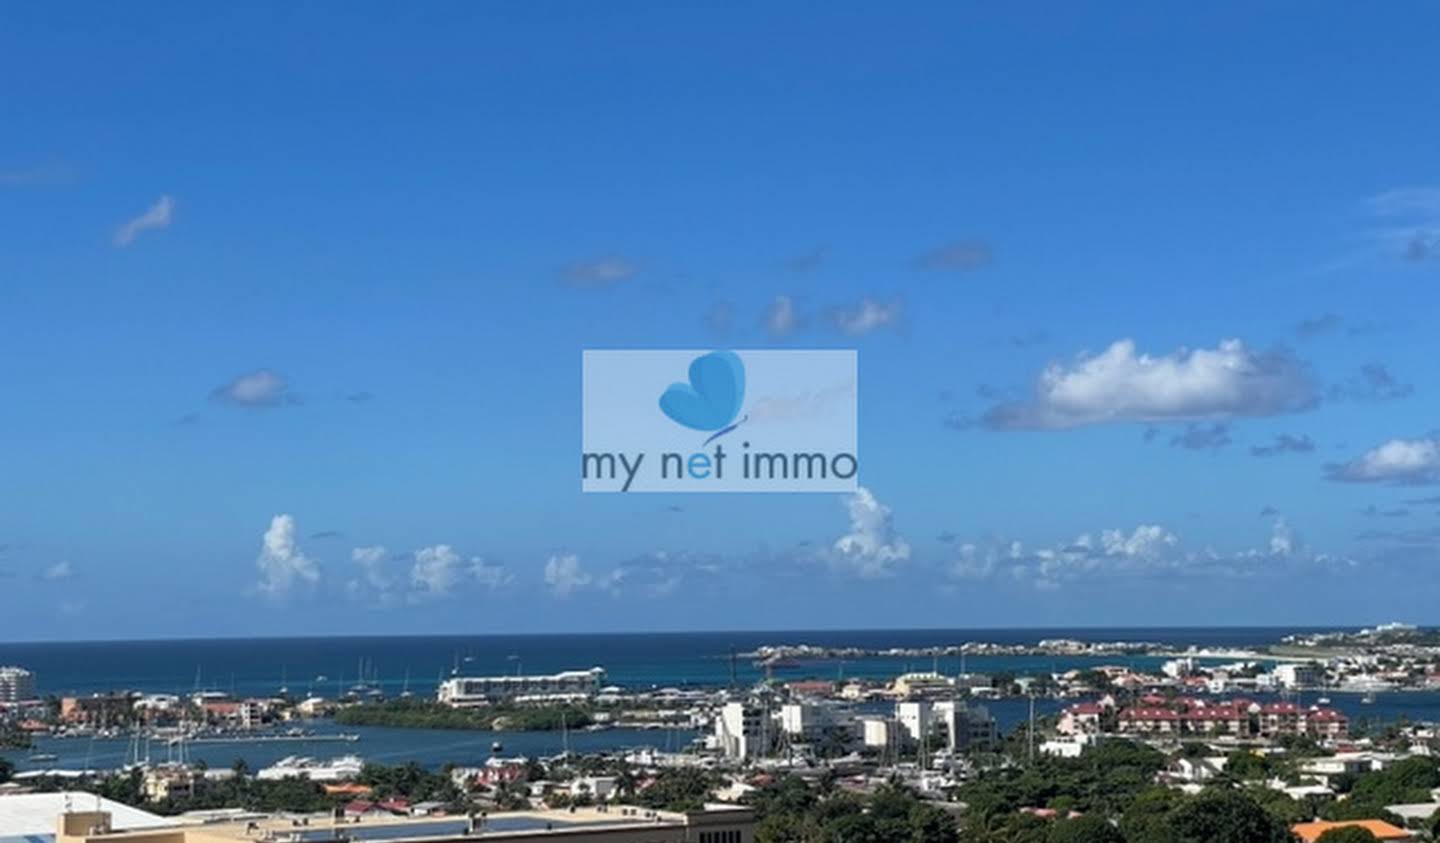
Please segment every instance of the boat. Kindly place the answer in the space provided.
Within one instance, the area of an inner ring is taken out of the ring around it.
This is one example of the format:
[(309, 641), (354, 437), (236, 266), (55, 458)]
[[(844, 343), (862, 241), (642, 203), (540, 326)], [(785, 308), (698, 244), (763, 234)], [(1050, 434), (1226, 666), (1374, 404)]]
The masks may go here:
[(493, 753), (498, 753), (503, 752), (503, 745), (499, 740), (492, 742), (491, 749)]
[(1369, 691), (1361, 698), (1360, 702), (1363, 704), (1372, 704), (1376, 702), (1376, 695), (1374, 691)]
[(1322, 696), (1317, 699), (1317, 704), (1322, 705), (1329, 705), (1331, 702), (1330, 697)]
[(28, 760), (34, 762), (49, 762), (58, 760), (58, 755), (50, 753), (36, 753), (29, 756)]

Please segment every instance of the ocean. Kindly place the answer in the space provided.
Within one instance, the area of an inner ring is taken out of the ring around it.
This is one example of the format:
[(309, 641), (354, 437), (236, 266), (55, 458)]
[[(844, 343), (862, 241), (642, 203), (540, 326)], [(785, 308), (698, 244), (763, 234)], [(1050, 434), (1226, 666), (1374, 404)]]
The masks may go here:
[[(744, 653), (766, 644), (806, 644), (881, 649), (955, 645), (970, 641), (1031, 645), (1044, 638), (1068, 638), (1087, 641), (1147, 641), (1178, 648), (1196, 644), (1241, 648), (1275, 642), (1285, 634), (1310, 630), (1263, 628), (1082, 628), (1078, 629), (781, 631), (603, 634), (207, 639), (97, 642), (0, 643), (0, 665), (15, 664), (35, 672), (41, 693), (61, 695), (122, 689), (177, 693), (206, 689), (245, 695), (273, 694), (283, 685), (298, 695), (308, 692), (331, 696), (357, 682), (362, 670), (391, 694), (407, 687), (417, 694), (433, 693), (438, 681), (455, 669), (467, 675), (542, 673), (599, 666), (606, 669), (609, 682), (630, 688), (717, 686), (730, 682), (731, 651)], [(785, 670), (783, 678), (886, 677), (908, 669), (959, 672), (960, 660), (874, 658), (842, 663), (819, 662)], [(969, 656), (964, 668), (971, 672), (1030, 673), (1118, 663), (1155, 668), (1163, 659), (1145, 657), (1063, 658)], [(763, 674), (746, 659), (737, 663), (737, 680), (752, 683)]]
[[(603, 666), (609, 683), (632, 689), (721, 686), (730, 683), (731, 651), (744, 653), (766, 644), (805, 644), (883, 649), (952, 645), (972, 641), (1027, 645), (1049, 637), (1094, 641), (1146, 641), (1176, 648), (1198, 645), (1241, 648), (1273, 643), (1286, 634), (1319, 630), (1262, 628), (783, 631), (514, 636), (510, 635), (228, 639), (0, 644), (0, 665), (15, 664), (35, 672), (41, 694), (82, 694), (124, 689), (153, 693), (219, 689), (241, 695), (269, 695), (287, 686), (291, 693), (333, 696), (355, 684), (361, 673), (392, 696), (406, 689), (420, 696), (433, 694), (438, 681), (456, 669), (467, 675), (539, 673)], [(416, 762), (428, 767), (484, 762), (498, 738), (506, 755), (552, 755), (567, 746), (577, 752), (640, 748), (681, 749), (697, 736), (687, 731), (610, 730), (590, 732), (489, 732), (349, 727), (342, 731), (360, 735), (358, 742), (325, 741), (191, 745), (189, 757), (224, 767), (241, 757), (255, 770), (290, 754), (326, 758), (351, 753), (382, 763)], [(129, 739), (46, 738), (32, 752), (58, 755), (57, 761), (30, 762), (27, 753), (8, 753), (19, 768), (109, 769), (127, 761)], [(961, 671), (960, 658), (878, 658), (802, 663), (776, 671), (779, 679), (864, 677), (887, 678), (907, 670)], [(968, 656), (963, 667), (970, 672), (1027, 674), (1118, 663), (1155, 671), (1163, 659), (1152, 657)], [(1364, 704), (1358, 695), (1331, 693), (1332, 704), (1354, 719), (1440, 720), (1440, 694), (1419, 692), (1382, 693), (1374, 704)], [(1029, 704), (1019, 699), (986, 703), (1006, 730), (1024, 721)], [(742, 657), (734, 661), (739, 682), (756, 682), (764, 672)], [(1036, 702), (1039, 714), (1054, 713), (1061, 703), (1045, 699)], [(322, 720), (313, 730), (324, 735), (342, 730)], [(166, 747), (158, 743), (151, 748), (152, 760), (165, 760)]]

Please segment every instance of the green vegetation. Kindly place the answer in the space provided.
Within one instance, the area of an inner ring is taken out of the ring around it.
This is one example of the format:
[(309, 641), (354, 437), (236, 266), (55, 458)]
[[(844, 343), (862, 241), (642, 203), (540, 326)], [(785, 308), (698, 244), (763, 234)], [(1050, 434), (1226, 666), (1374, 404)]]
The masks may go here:
[(813, 789), (799, 778), (787, 777), (749, 796), (748, 801), (757, 811), (756, 843), (954, 843), (958, 840), (955, 819), (942, 808), (921, 800), (910, 791), (897, 785), (884, 785), (869, 797), (840, 793), (825, 788)]
[[(146, 801), (142, 788), (142, 773), (138, 770), (111, 775), (99, 780), (80, 785), (80, 789), (96, 793), (106, 798), (164, 815), (171, 815), (194, 810), (238, 807), (261, 812), (329, 812), (355, 797), (327, 795), (320, 784), (303, 779), (259, 780), (247, 778), (248, 768), (238, 760), (233, 768), (236, 774), (233, 778), (208, 782), (192, 796), (155, 802)], [(402, 798), (413, 802), (430, 800), (442, 802), (454, 810), (463, 810), (465, 795), (449, 780), (448, 771), (430, 772), (415, 763), (394, 767), (366, 764), (357, 782), (373, 788), (373, 799)], [(50, 791), (73, 788), (73, 783), (59, 780), (31, 782), (40, 790)]]
[(1355, 777), (1338, 777), (1335, 784), (1343, 792), (1348, 790), (1348, 798), (1326, 804), (1320, 808), (1320, 817), (1329, 820), (1366, 819), (1383, 819), (1397, 825), (1403, 825), (1403, 819), (1385, 810), (1384, 806), (1392, 804), (1430, 802), (1430, 790), (1440, 786), (1440, 759), (1416, 756), (1402, 760), (1381, 771), (1371, 772)]
[(21, 729), (13, 723), (7, 722), (0, 722), (0, 749), (18, 749), (23, 750), (32, 748), (32, 740), (30, 734)]
[(345, 725), (496, 731), (558, 730), (562, 728), (582, 728), (594, 722), (590, 708), (576, 705), (548, 705), (526, 706), (502, 705), (479, 708), (454, 708), (431, 701), (401, 699), (383, 703), (348, 706), (335, 713), (335, 722)]
[(1110, 741), (1091, 749), (1074, 759), (1042, 757), (1026, 767), (1012, 767), (989, 771), (975, 781), (960, 788), (958, 796), (976, 814), (1012, 814), (1024, 807), (1040, 808), (1052, 807), (1089, 813), (1097, 811), (1117, 815), (1140, 793), (1150, 787), (1156, 773), (1164, 767), (1166, 757), (1156, 750), (1126, 741)]

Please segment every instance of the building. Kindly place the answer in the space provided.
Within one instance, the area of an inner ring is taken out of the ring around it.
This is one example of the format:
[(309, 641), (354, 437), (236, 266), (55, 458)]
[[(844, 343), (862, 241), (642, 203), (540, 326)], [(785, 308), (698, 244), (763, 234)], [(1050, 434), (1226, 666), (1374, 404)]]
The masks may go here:
[(1381, 820), (1352, 820), (1350, 821), (1321, 821), (1297, 824), (1291, 827), (1291, 832), (1304, 843), (1315, 843), (1324, 833), (1336, 829), (1350, 827), (1358, 827), (1369, 831), (1377, 841), (1410, 841), (1416, 839), (1410, 832)]
[(1099, 734), (1102, 730), (1102, 720), (1108, 709), (1103, 703), (1083, 702), (1071, 706), (1062, 713), (1057, 723), (1057, 731), (1063, 735)]
[(834, 709), (828, 706), (803, 703), (789, 703), (782, 706), (780, 712), (781, 729), (790, 738), (802, 741), (811, 741), (821, 736), (825, 730), (837, 726)]
[[(685, 812), (657, 811), (620, 805), (564, 810), (500, 812), (472, 818), (392, 816), (372, 803), (362, 806), (365, 816), (335, 818), (324, 814), (304, 818), (303, 839), (308, 843), (340, 843), (347, 840), (404, 840), (413, 843), (465, 843), (480, 838), (498, 843), (747, 843), (754, 843), (754, 811), (731, 805), (707, 805), (703, 809)], [(165, 818), (160, 825), (117, 827), (119, 815), (103, 810), (52, 814), (49, 829), (56, 843), (253, 843), (257, 840), (298, 839), (295, 816), (247, 818), (243, 821), (186, 824)], [(94, 806), (94, 796), (75, 799), (74, 805)], [(0, 840), (10, 833), (0, 826)]]
[(441, 684), (437, 695), (439, 702), (455, 707), (487, 705), (503, 701), (532, 699), (536, 701), (590, 698), (598, 694), (606, 674), (602, 668), (595, 667), (588, 670), (576, 670), (547, 675), (526, 675), (479, 677), (459, 677), (448, 679)]
[(104, 813), (110, 827), (136, 830), (166, 827), (174, 824), (174, 818), (163, 817), (86, 792), (66, 791), (50, 793), (24, 793), (0, 795), (0, 843), (38, 843), (52, 840), (57, 830), (57, 819), (71, 807), (82, 806)]
[(34, 674), (23, 668), (12, 666), (0, 666), (0, 703), (13, 703), (33, 700), (38, 698)]
[(572, 798), (579, 799), (587, 798), (596, 802), (607, 802), (617, 795), (620, 780), (614, 776), (583, 776), (572, 780), (569, 784), (569, 793)]
[[(1306, 708), (1291, 702), (1255, 703), (1240, 699), (1222, 702), (1208, 702), (1202, 699), (1178, 698), (1174, 700), (1142, 700), (1139, 706), (1123, 708), (1117, 716), (1117, 730), (1124, 734), (1147, 735), (1179, 735), (1274, 738), (1301, 735), (1322, 739), (1336, 739), (1348, 736), (1348, 718), (1337, 710), (1316, 706)], [(1062, 715), (1061, 730), (1083, 728), (1072, 719), (1069, 723)]]
[(204, 776), (183, 765), (164, 764), (146, 768), (143, 774), (141, 790), (146, 799), (151, 802), (160, 802), (170, 799), (181, 799), (193, 796), (197, 789), (197, 785), (204, 783)]
[(769, 732), (766, 713), (759, 707), (748, 703), (731, 702), (722, 707), (715, 721), (715, 736), (718, 747), (727, 758), (740, 760), (761, 757), (767, 754), (769, 742)]
[(889, 748), (897, 730), (894, 721), (878, 717), (869, 717), (861, 719), (863, 742), (865, 746), (871, 748)]
[(954, 691), (954, 682), (949, 678), (934, 672), (914, 672), (904, 674), (896, 678), (891, 687), (891, 694), (902, 699), (941, 695), (952, 695)]
[(932, 703), (925, 701), (905, 701), (896, 704), (896, 720), (898, 724), (901, 738), (908, 743), (919, 744), (926, 736), (930, 735), (933, 729), (932, 714), (933, 716)]
[(1297, 689), (1317, 687), (1322, 684), (1324, 676), (1322, 669), (1317, 664), (1301, 662), (1280, 664), (1274, 668), (1273, 673), (1277, 682), (1283, 687), (1290, 689)]
[(364, 761), (357, 756), (349, 755), (323, 762), (310, 757), (290, 756), (282, 759), (274, 765), (260, 770), (255, 777), (260, 780), (306, 779), (317, 782), (337, 782), (353, 780), (359, 776), (363, 768)]
[(947, 738), (949, 749), (953, 751), (966, 751), (972, 749), (990, 749), (998, 745), (999, 737), (997, 723), (984, 706), (971, 706), (961, 701), (943, 700), (933, 704), (932, 711), (933, 726), (943, 730)]
[(68, 725), (95, 728), (107, 728), (125, 724), (132, 715), (132, 702), (128, 696), (121, 694), (95, 695), (86, 697), (62, 697), (59, 718), (61, 722)]

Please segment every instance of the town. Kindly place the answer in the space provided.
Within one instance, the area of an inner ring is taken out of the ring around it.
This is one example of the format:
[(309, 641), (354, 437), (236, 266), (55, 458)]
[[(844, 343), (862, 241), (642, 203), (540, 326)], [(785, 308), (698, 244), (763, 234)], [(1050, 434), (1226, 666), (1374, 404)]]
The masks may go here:
[[(1150, 840), (1137, 832), (1114, 838), (1140, 804), (1181, 815), (1206, 800), (1229, 799), (1227, 810), (1308, 841), (1342, 828), (1360, 828), (1378, 839), (1429, 840), (1440, 816), (1440, 735), (1430, 723), (1355, 718), (1389, 692), (1440, 690), (1440, 650), (1420, 630), (1388, 629), (1383, 634), (1308, 642), (1314, 657), (1218, 659), (1204, 647), (1160, 661), (1153, 672), (1126, 661), (1155, 648), (1122, 642), (1089, 648), (1055, 640), (1023, 648), (1028, 655), (1061, 652), (1120, 657), (1116, 663), (1020, 674), (912, 671), (884, 678), (776, 677), (836, 657), (802, 645), (776, 645), (745, 654), (766, 671), (762, 681), (707, 688), (635, 688), (612, 684), (602, 666), (542, 674), (451, 676), (427, 698), (408, 691), (387, 699), (378, 682), (363, 681), (335, 695), (237, 697), (216, 690), (168, 694), (124, 692), (54, 697), (40, 694), (36, 675), (20, 667), (0, 668), (4, 754), (23, 753), (24, 769), (0, 764), (0, 816), (26, 798), (51, 810), (93, 792), (106, 810), (63, 818), (59, 843), (95, 842), (95, 828), (126, 828), (126, 841), (145, 843), (143, 828), (196, 823), (224, 837), (223, 823), (244, 823), (284, 839), (276, 818), (332, 826), (349, 823), (415, 838), (455, 832), (530, 835), (636, 825), (670, 834), (636, 840), (782, 841), (780, 803), (800, 796), (814, 808), (826, 793), (840, 794), (860, 817), (869, 817), (887, 799), (914, 802), (905, 810), (942, 830), (934, 840), (982, 840), (982, 829), (1002, 829), (1006, 840), (1043, 840), (1060, 829), (1090, 828), (1096, 839)], [(469, 730), (491, 736), (484, 759), (427, 770), (413, 764), (391, 769), (364, 759), (367, 728)], [(126, 742), (126, 763), (111, 770), (61, 765), (52, 749), (96, 740)], [(212, 744), (241, 755), (246, 747), (273, 743), (303, 748), (254, 770), (244, 760), (220, 767), (194, 757)], [(654, 734), (658, 745), (571, 750), (573, 738), (616, 730)], [(507, 740), (536, 732), (559, 733), (561, 752), (527, 756), (507, 752)], [(932, 657), (1003, 649), (981, 643), (879, 656)], [(53, 835), (55, 816), (37, 825), (36, 809), (26, 835)], [(857, 648), (841, 648), (850, 660), (868, 657)]]

